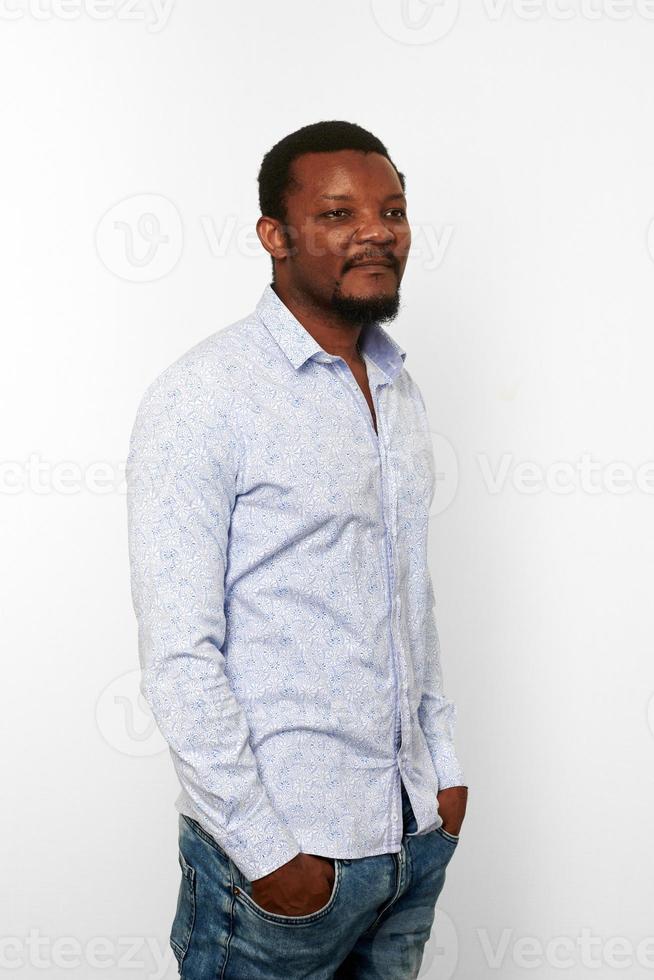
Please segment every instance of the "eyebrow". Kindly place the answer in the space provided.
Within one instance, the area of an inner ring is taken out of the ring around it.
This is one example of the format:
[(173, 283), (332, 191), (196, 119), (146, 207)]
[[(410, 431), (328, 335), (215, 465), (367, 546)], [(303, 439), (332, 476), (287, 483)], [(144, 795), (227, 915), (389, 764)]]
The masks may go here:
[[(343, 201), (352, 201), (356, 199), (352, 195), (342, 194), (324, 194), (320, 196), (320, 200)], [(395, 192), (386, 196), (383, 200), (384, 203), (392, 200), (406, 200), (404, 193), (400, 192)]]

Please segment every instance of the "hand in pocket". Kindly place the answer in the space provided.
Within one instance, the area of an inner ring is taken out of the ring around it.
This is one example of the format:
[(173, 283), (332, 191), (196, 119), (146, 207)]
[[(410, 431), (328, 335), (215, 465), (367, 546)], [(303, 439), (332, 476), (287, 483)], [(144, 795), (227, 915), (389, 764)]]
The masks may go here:
[(252, 899), (260, 908), (271, 913), (289, 916), (300, 916), (309, 915), (324, 907), (329, 901), (334, 886), (335, 870), (333, 859), (310, 854), (300, 853), (286, 863), (267, 875), (252, 882)]

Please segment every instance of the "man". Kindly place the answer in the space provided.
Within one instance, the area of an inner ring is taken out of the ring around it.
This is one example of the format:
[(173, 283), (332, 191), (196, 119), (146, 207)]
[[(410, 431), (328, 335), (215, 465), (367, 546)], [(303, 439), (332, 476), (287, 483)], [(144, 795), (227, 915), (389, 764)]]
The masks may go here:
[(404, 179), (377, 137), (350, 122), (323, 122), (286, 136), (266, 155), (261, 166), (259, 238), (272, 259), (273, 277), (252, 314), (198, 343), (155, 379), (141, 400), (133, 430), (127, 468), (130, 561), (144, 695), (165, 738), (183, 791), (177, 799), (181, 881), (170, 941), (184, 980), (227, 978), (416, 978), (448, 862), (457, 846), (468, 795), (453, 744), (454, 704), (443, 696), (433, 592), (427, 561), (429, 508), (434, 488), (434, 467), (425, 402), (404, 364), (406, 353), (380, 325), (398, 313), (400, 285), (410, 246)]

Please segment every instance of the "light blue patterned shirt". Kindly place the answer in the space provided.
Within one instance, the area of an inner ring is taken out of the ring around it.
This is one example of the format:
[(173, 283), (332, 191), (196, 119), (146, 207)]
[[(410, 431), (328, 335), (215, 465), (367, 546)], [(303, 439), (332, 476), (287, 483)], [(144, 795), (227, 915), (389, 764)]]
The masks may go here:
[(271, 872), (301, 851), (346, 859), (399, 851), (403, 829), (400, 778), (406, 786), (421, 834), (440, 826), (437, 791), (465, 783), (452, 740), (456, 706), (444, 697), (433, 593), (427, 557), (429, 510), (435, 483), (434, 460), (424, 400), (404, 364), (406, 353), (379, 324), (364, 330), (360, 338), (380, 435), (376, 435), (367, 401), (343, 358), (326, 353), (268, 286), (252, 314), (204, 339), (162, 372), (148, 387), (138, 407), (127, 459), (128, 534), (133, 602), (138, 624), (141, 690), (164, 737), (182, 788), (174, 807), (198, 820), (251, 881)]

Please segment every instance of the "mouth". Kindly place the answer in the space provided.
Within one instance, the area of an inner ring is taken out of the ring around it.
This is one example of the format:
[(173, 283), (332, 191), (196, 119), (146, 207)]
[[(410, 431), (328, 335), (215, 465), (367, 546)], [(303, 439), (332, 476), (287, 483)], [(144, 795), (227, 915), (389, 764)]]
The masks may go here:
[(386, 260), (376, 259), (378, 260), (368, 260), (354, 264), (348, 270), (361, 268), (373, 271), (382, 271), (390, 269), (394, 271), (394, 263)]

